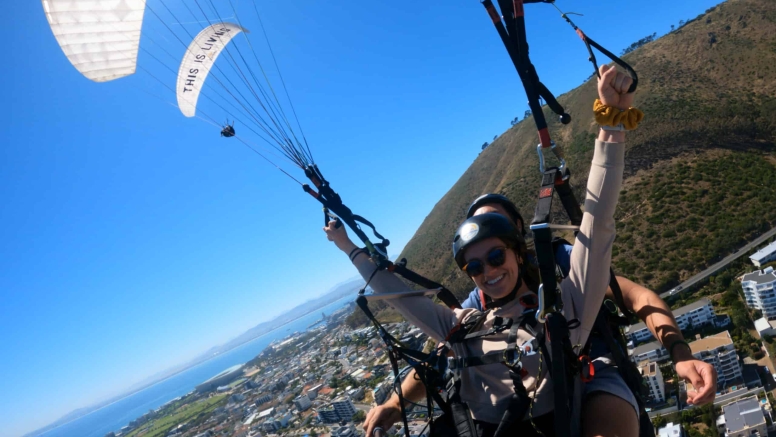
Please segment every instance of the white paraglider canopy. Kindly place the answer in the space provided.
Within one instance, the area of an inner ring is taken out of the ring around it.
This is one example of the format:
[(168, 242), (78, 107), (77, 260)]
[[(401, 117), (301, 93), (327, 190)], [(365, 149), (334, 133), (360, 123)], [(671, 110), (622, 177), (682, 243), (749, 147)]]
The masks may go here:
[(146, 4), (146, 0), (42, 0), (43, 8), (54, 35), (63, 51), (73, 66), (87, 78), (96, 82), (104, 82), (135, 74), (142, 23)]
[(196, 108), (200, 93), (211, 68), (221, 52), (234, 36), (246, 30), (236, 24), (224, 22), (208, 26), (197, 35), (187, 49), (179, 68), (176, 86), (177, 104), (185, 117), (194, 117), (196, 113)]

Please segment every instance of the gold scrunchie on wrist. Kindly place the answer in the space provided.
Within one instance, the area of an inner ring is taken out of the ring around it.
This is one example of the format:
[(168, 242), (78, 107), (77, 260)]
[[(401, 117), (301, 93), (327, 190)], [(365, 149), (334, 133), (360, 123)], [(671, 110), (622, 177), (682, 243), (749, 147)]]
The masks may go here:
[(615, 126), (622, 124), (626, 130), (632, 130), (637, 128), (644, 116), (643, 112), (635, 107), (630, 107), (627, 111), (622, 111), (617, 108), (605, 105), (598, 99), (596, 99), (593, 108), (596, 122), (600, 125), (611, 126)]

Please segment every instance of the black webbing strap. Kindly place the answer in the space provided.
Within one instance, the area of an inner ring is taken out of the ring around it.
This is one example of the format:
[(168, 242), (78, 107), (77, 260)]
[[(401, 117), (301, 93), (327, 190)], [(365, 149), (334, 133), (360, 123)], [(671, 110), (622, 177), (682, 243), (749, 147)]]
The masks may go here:
[(461, 398), (460, 392), (461, 380), (457, 375), (453, 380), (451, 388), (448, 391), (448, 401), (456, 433), (456, 437), (478, 437), (476, 434), (476, 429), (470, 412), (468, 406)]
[(510, 330), (507, 341), (507, 348), (504, 352), (504, 360), (512, 360), (505, 363), (509, 371), (509, 376), (513, 383), (513, 394), (510, 398), (509, 404), (503, 415), (495, 432), (494, 437), (502, 437), (507, 436), (515, 422), (522, 421), (530, 406), (531, 400), (522, 381), (522, 364), (520, 360), (522, 351), (517, 351), (517, 326), (526, 327), (531, 320), (536, 321), (533, 317), (534, 312), (530, 312), (530, 316), (525, 312), (521, 317), (520, 323), (513, 326)]
[(530, 109), (539, 132), (540, 141), (543, 147), (550, 147), (551, 143), (539, 97), (544, 98), (550, 108), (561, 116), (561, 120), (565, 123), (570, 122), (570, 117), (548, 89), (540, 82), (534, 67), (529, 59), (524, 19), (522, 11), (522, 0), (515, 0), (513, 4), (507, 0), (498, 0), (504, 20), (494, 6), (491, 0), (484, 0), (482, 3), (489, 15), (518, 73), (527, 96)]
[(587, 36), (582, 30), (578, 28), (568, 16), (567, 14), (561, 12), (561, 15), (573, 28), (584, 43), (589, 54), (589, 61), (593, 64), (595, 74), (600, 76), (599, 69), (595, 55), (592, 50), (591, 46), (594, 47), (618, 65), (626, 70), (633, 81), (627, 92), (628, 93), (634, 93), (638, 84), (638, 77), (636, 72), (631, 66), (596, 42)]
[(555, 189), (568, 216), (570, 224), (577, 226), (581, 225), (583, 214), (580, 206), (574, 194), (570, 184), (570, 172), (568, 168), (564, 168), (564, 171), (555, 177)]
[(654, 427), (645, 408), (642, 391), (642, 376), (628, 357), (620, 342), (615, 339), (610, 325), (609, 325), (605, 311), (602, 309), (597, 316), (593, 326), (595, 330), (605, 342), (610, 352), (613, 360), (619, 372), (626, 384), (633, 393), (639, 408), (639, 437), (655, 437)]
[[(331, 211), (343, 222), (349, 226), (352, 230), (365, 245), (370, 255), (380, 267), (384, 263), (387, 257), (386, 247), (391, 243), (377, 232), (373, 224), (362, 217), (354, 214), (342, 201), (341, 197), (333, 190), (316, 165), (310, 165), (304, 168), (304, 173), (317, 189), (317, 192), (307, 184), (302, 185), (303, 190), (309, 194), (323, 205), (324, 209), (324, 214), (328, 216), (327, 210)], [(374, 234), (381, 242), (377, 244), (373, 244), (361, 228), (359, 222), (371, 228)]]
[(549, 336), (552, 358), (550, 366), (550, 373), (552, 378), (555, 408), (554, 413), (554, 426), (556, 435), (560, 437), (568, 437), (572, 435), (571, 405), (573, 391), (571, 386), (573, 375), (573, 369), (568, 364), (573, 355), (569, 355), (570, 347), (569, 331), (567, 322), (560, 312), (551, 312), (546, 317), (546, 331)]
[[(557, 167), (553, 167), (546, 170), (543, 175), (534, 217), (531, 228), (534, 235), (534, 245), (543, 286), (542, 290), (545, 308), (555, 308), (557, 301), (557, 288), (556, 265), (552, 231), (549, 227), (551, 216), (552, 202), (557, 180), (562, 179), (562, 175)], [(534, 225), (546, 225), (535, 229)]]
[[(471, 339), (478, 338), (490, 335), (501, 332), (507, 329), (509, 329), (513, 326), (513, 322), (511, 318), (503, 318), (498, 316), (495, 317), (493, 326), (491, 328), (467, 333), (462, 339), (456, 341), (455, 342), (459, 342), (466, 341)], [(450, 343), (454, 342), (453, 339)]]
[(519, 370), (510, 369), (509, 374), (513, 384), (514, 392), (510, 399), (508, 406), (502, 417), (497, 429), (494, 434), (494, 437), (502, 437), (510, 435), (510, 429), (514, 424), (523, 420), (530, 407), (531, 401), (526, 389), (522, 382), (522, 376)]
[(635, 314), (631, 311), (628, 308), (625, 304), (623, 296), (622, 291), (616, 278), (616, 276), (612, 268), (610, 268), (610, 281), (609, 286), (612, 291), (614, 298), (615, 302), (624, 315), (626, 319), (630, 321), (635, 318)]
[[(303, 189), (323, 205), (325, 220), (326, 225), (330, 216), (329, 211), (333, 212), (338, 219), (347, 224), (364, 244), (369, 255), (375, 263), (378, 269), (387, 269), (398, 274), (406, 279), (427, 289), (440, 289), (436, 296), (446, 305), (452, 309), (461, 307), (459, 302), (449, 290), (440, 284), (424, 277), (406, 268), (406, 259), (394, 264), (387, 257), (387, 247), (391, 242), (381, 235), (370, 221), (359, 215), (354, 214), (342, 201), (340, 196), (334, 191), (316, 166), (312, 165), (305, 168), (305, 174), (319, 190), (317, 192), (305, 183)], [(361, 228), (359, 223), (369, 227), (377, 238), (381, 240), (380, 243), (373, 244)]]
[[(494, 328), (467, 333), (459, 331), (458, 335), (447, 340), (451, 343), (462, 342), (470, 339), (477, 338), (503, 331), (508, 328), (507, 345), (504, 350), (488, 353), (482, 356), (468, 357), (448, 358), (448, 367), (452, 370), (491, 364), (505, 364), (511, 370), (515, 367), (520, 365), (520, 360), (525, 353), (532, 354), (536, 352), (538, 344), (517, 345), (517, 336), (519, 329), (523, 329), (535, 336), (532, 323), (536, 323), (533, 311), (526, 311), (514, 323), (511, 319), (498, 317), (494, 321)], [(483, 319), (479, 319), (476, 323), (478, 323)]]
[(473, 357), (448, 358), (448, 367), (452, 370), (457, 370), (472, 367), (495, 364), (500, 364), (506, 362), (504, 351), (499, 351), (497, 352), (492, 352), (481, 356)]
[(393, 272), (414, 283), (417, 284), (426, 289), (440, 289), (436, 296), (447, 306), (452, 309), (461, 308), (460, 304), (451, 291), (446, 288), (442, 285), (436, 282), (422, 276), (406, 267), (406, 259), (402, 259), (399, 263), (391, 263), (389, 260), (386, 268), (389, 272)]

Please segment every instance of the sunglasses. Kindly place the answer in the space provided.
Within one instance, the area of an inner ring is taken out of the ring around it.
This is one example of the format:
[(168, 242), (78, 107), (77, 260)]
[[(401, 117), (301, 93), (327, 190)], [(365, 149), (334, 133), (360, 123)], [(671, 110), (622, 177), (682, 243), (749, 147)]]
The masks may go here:
[[(492, 267), (498, 267), (504, 264), (506, 260), (507, 248), (503, 247), (499, 247), (492, 250), (488, 253), (485, 259), (485, 262)], [(462, 269), (465, 273), (472, 278), (483, 274), (485, 266), (484, 262), (479, 259), (471, 259)]]

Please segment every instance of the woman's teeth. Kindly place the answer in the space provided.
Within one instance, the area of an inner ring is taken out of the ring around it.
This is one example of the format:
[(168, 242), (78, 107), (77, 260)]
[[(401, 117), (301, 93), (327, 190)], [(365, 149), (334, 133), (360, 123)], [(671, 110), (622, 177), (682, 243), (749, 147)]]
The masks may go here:
[(504, 275), (500, 275), (502, 276), (498, 276), (498, 277), (491, 280), (486, 281), (486, 284), (491, 285), (493, 285), (497, 283), (502, 279), (503, 279)]

